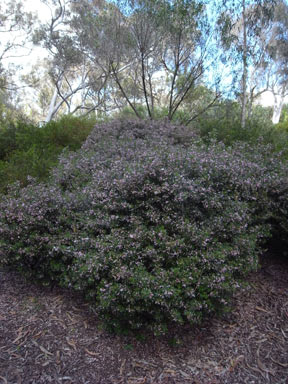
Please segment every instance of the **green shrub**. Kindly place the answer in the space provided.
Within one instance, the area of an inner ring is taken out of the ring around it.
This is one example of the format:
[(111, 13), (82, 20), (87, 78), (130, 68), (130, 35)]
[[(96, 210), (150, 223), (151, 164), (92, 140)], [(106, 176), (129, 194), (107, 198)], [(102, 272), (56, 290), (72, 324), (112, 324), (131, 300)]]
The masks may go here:
[(8, 185), (18, 180), (22, 186), (26, 185), (28, 175), (42, 181), (48, 178), (51, 168), (57, 164), (60, 153), (66, 148), (73, 151), (79, 148), (87, 137), (95, 123), (95, 119), (82, 118), (70, 116), (64, 116), (60, 120), (47, 123), (43, 127), (39, 127), (30, 123), (20, 121), (16, 124), (11, 124), (7, 127), (0, 130), (0, 192), (6, 192)]
[(8, 126), (3, 124), (0, 125), (0, 161), (5, 161), (5, 160), (11, 152), (12, 152), (17, 149), (16, 138), (16, 130), (17, 130), (15, 125), (11, 123)]
[[(123, 119), (130, 120), (134, 118), (138, 120), (138, 118), (132, 108), (130, 106), (122, 108), (122, 110), (114, 115), (114, 119)], [(168, 116), (168, 107), (154, 107), (153, 114), (153, 120), (166, 120)], [(180, 123), (189, 119), (190, 113), (184, 110), (178, 109), (174, 115), (172, 121), (172, 123), (176, 124)], [(142, 105), (136, 105), (136, 110), (140, 119), (148, 119), (148, 115), (147, 108)]]
[[(126, 106), (119, 111), (120, 112), (115, 113), (114, 117), (117, 119), (134, 119), (132, 118), (138, 119), (138, 118), (134, 110), (129, 106)], [(145, 106), (138, 104), (140, 105), (135, 105), (135, 110), (136, 110), (138, 115), (141, 119), (145, 119), (148, 117), (147, 110)]]
[(96, 123), (95, 118), (79, 117), (68, 116), (63, 117), (57, 121), (52, 121), (45, 125), (43, 128), (48, 141), (61, 148), (68, 147), (69, 150), (75, 150), (79, 148), (86, 139), (89, 134)]
[(280, 123), (287, 122), (288, 120), (288, 104), (286, 104), (288, 103), (284, 104), (282, 110), (280, 118)]
[(279, 130), (277, 131), (281, 131), (287, 133), (288, 133), (288, 120), (284, 120), (286, 121), (279, 122), (279, 123), (275, 125), (275, 129)]
[(198, 120), (195, 126), (197, 131), (205, 142), (209, 143), (212, 139), (221, 142), (229, 146), (237, 142), (246, 142), (254, 145), (260, 142), (262, 143), (271, 145), (271, 151), (276, 152), (282, 152), (282, 159), (288, 159), (288, 130), (286, 131), (284, 127), (286, 123), (281, 123), (277, 126), (275, 126), (269, 121), (261, 122), (261, 120), (253, 119), (247, 122), (246, 127), (242, 128), (239, 120), (203, 118)]

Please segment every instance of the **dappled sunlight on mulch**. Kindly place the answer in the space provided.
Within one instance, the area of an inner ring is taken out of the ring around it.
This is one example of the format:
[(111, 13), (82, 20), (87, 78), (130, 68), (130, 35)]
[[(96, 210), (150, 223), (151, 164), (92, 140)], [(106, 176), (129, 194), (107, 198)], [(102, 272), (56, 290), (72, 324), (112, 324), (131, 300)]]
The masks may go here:
[(263, 268), (249, 277), (249, 285), (243, 292), (238, 292), (233, 301), (233, 310), (221, 319), (212, 318), (200, 327), (186, 327), (171, 329), (168, 336), (157, 338), (151, 335), (141, 335), (137, 337), (112, 335), (102, 330), (97, 319), (97, 313), (84, 303), (80, 296), (58, 288), (44, 288), (24, 281), (17, 273), (0, 270), (0, 384), (40, 384), (44, 383), (89, 384), (222, 384), (255, 384), (259, 383), (288, 384), (288, 262), (280, 258), (271, 260), (263, 260)]

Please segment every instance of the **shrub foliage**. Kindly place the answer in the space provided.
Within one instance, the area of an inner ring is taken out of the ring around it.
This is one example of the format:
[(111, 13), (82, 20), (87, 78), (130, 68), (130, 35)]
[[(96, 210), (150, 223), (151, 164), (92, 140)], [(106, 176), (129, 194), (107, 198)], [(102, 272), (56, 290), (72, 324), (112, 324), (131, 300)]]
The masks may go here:
[(274, 152), (282, 153), (281, 154), (282, 159), (288, 159), (288, 126), (287, 122), (280, 123), (275, 126), (271, 123), (270, 108), (265, 108), (258, 105), (254, 107), (252, 116), (247, 120), (245, 128), (241, 127), (240, 114), (239, 105), (228, 104), (226, 107), (227, 111), (223, 111), (223, 105), (218, 112), (219, 116), (210, 116), (205, 115), (198, 118), (195, 128), (199, 133), (201, 137), (204, 141), (208, 142), (212, 139), (222, 142), (226, 145), (234, 145), (235, 142), (246, 142), (255, 145), (260, 141), (264, 144), (270, 145), (270, 149)]
[(95, 120), (70, 116), (66, 116), (57, 121), (52, 121), (46, 124), (42, 127), (24, 121), (12, 122), (6, 126), (0, 124), (0, 192), (6, 192), (8, 184), (19, 180), (22, 186), (27, 184), (27, 178), (29, 175), (36, 178), (41, 182), (48, 178), (50, 170), (58, 163), (58, 158), (63, 149), (74, 150), (79, 149), (91, 131), (95, 123)]
[(62, 156), (59, 166), (54, 170), (49, 184), (36, 184), (33, 180), (24, 190), (14, 185), (0, 203), (0, 251), (1, 263), (17, 267), (41, 279), (56, 282), (83, 292), (95, 304), (106, 325), (116, 328), (128, 325), (133, 328), (150, 327), (156, 332), (164, 332), (168, 323), (199, 322), (205, 316), (222, 310), (227, 304), (231, 294), (245, 275), (257, 267), (257, 256), (260, 243), (274, 232), (287, 237), (288, 189), (287, 168), (276, 155), (271, 157), (268, 147), (261, 145), (252, 147), (243, 143), (229, 149), (217, 143), (204, 144), (187, 128), (162, 123), (117, 121), (97, 126), (79, 151)]

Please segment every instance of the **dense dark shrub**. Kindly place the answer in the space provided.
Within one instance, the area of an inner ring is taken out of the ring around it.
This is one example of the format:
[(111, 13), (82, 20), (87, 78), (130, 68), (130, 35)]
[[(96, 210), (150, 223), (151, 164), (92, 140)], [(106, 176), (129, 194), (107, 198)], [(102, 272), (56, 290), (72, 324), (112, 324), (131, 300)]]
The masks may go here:
[(61, 284), (82, 291), (96, 305), (106, 324), (115, 327), (130, 325), (133, 329), (148, 325), (156, 332), (165, 331), (167, 323), (199, 322), (205, 315), (219, 311), (225, 307), (233, 291), (248, 272), (256, 268), (259, 245), (274, 230), (287, 236), (287, 168), (276, 156), (270, 157), (269, 148), (262, 145), (255, 147), (239, 144), (234, 148), (225, 148), (223, 144), (211, 143), (208, 148), (187, 128), (151, 122), (117, 122), (96, 126), (80, 151), (63, 156), (58, 167), (54, 170), (49, 184), (32, 184), (21, 190), (15, 185), (0, 204), (0, 255), (2, 263), (15, 266), (41, 279), (55, 280)]

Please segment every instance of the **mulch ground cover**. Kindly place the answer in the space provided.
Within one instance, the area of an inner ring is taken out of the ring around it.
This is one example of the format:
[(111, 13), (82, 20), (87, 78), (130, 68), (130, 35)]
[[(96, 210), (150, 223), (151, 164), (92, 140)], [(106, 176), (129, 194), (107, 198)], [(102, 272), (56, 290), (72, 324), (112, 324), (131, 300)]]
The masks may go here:
[(288, 262), (282, 258), (263, 258), (261, 269), (249, 277), (247, 287), (236, 294), (233, 300), (233, 310), (221, 318), (211, 318), (199, 327), (187, 326), (170, 330), (167, 336), (158, 338), (149, 334), (134, 336), (112, 335), (101, 329), (96, 312), (79, 296), (69, 291), (57, 288), (42, 287), (26, 281), (16, 273), (6, 270), (0, 270), (0, 384), (42, 384), (46, 383), (85, 384), (222, 384), (256, 384), (261, 383), (288, 384)]

